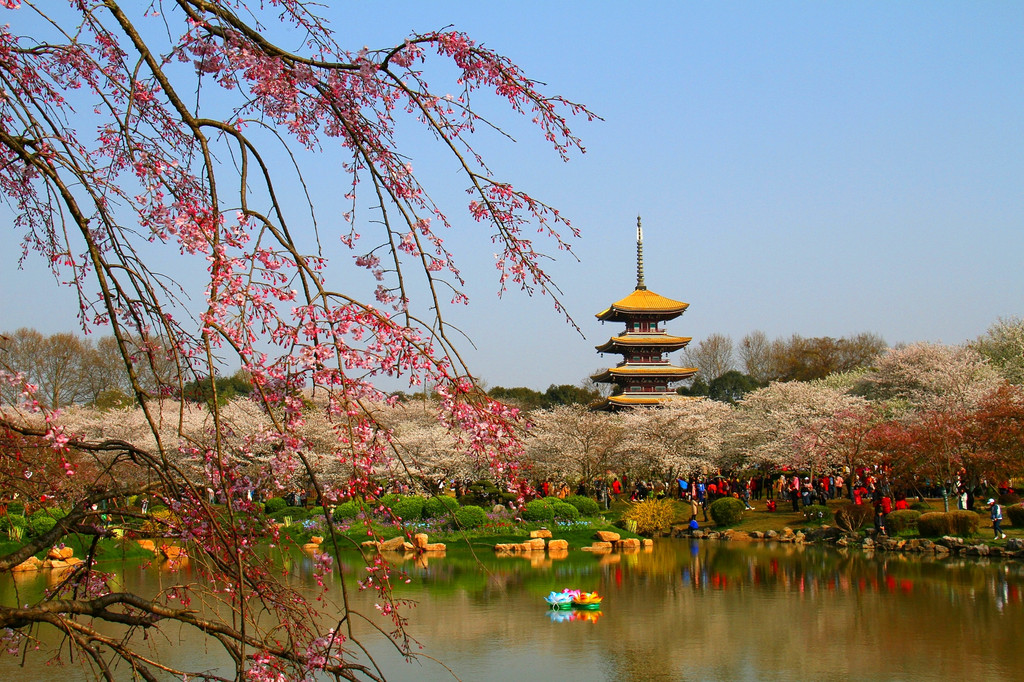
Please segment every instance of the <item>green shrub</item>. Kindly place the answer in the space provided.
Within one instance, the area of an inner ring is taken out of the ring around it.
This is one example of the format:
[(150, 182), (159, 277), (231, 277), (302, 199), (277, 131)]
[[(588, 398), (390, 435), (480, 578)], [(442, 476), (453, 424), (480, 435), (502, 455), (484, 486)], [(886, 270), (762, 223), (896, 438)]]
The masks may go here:
[(554, 517), (559, 520), (570, 521), (576, 520), (580, 518), (580, 513), (576, 506), (564, 502), (560, 502), (552, 506)]
[(565, 502), (573, 506), (578, 510), (580, 515), (585, 517), (592, 516), (596, 516), (599, 512), (599, 505), (594, 499), (584, 496), (576, 495), (566, 497)]
[(974, 512), (963, 510), (947, 512), (931, 512), (923, 514), (918, 518), (917, 524), (919, 533), (923, 536), (931, 537), (948, 535), (963, 536), (968, 536), (976, 534), (980, 525), (981, 517)]
[(544, 500), (543, 501), (553, 506), (554, 504), (564, 502), (564, 500), (555, 496), (548, 496), (540, 499)]
[(843, 531), (852, 533), (857, 532), (873, 517), (873, 509), (871, 505), (865, 504), (858, 505), (853, 503), (848, 503), (841, 506), (834, 512), (834, 516), (837, 526)]
[(349, 500), (336, 506), (331, 517), (335, 522), (339, 522), (350, 519), (355, 519), (362, 509), (362, 503), (358, 500)]
[(803, 514), (807, 525), (823, 525), (831, 522), (833, 518), (833, 514), (827, 506), (821, 505), (811, 505), (803, 509)]
[(268, 515), (272, 520), (279, 522), (284, 522), (287, 517), (293, 523), (299, 522), (307, 518), (309, 514), (305, 508), (301, 507), (296, 507), (286, 506)]
[(554, 517), (554, 510), (551, 504), (543, 499), (528, 501), (522, 513), (522, 518), (526, 521), (539, 522), (548, 521), (552, 521)]
[(913, 510), (919, 511), (923, 513), (930, 511), (931, 507), (927, 502), (918, 501), (909, 505), (909, 508)]
[(394, 515), (404, 520), (419, 520), (423, 515), (425, 499), (417, 495), (400, 498), (391, 508)]
[(478, 506), (473, 505), (469, 505), (455, 510), (454, 515), (456, 526), (465, 529), (471, 529), (476, 528), (487, 522), (487, 515), (484, 509)]
[(288, 506), (284, 498), (280, 497), (275, 497), (266, 501), (264, 508), (265, 514), (272, 515)]
[[(635, 533), (650, 536), (669, 531), (675, 519), (675, 507), (670, 499), (651, 499), (630, 504), (622, 517), (625, 527), (632, 531), (635, 523)], [(735, 499), (742, 511), (743, 503)]]
[(887, 514), (886, 525), (890, 534), (897, 534), (916, 526), (921, 513), (918, 510), (906, 509), (904, 510), (897, 510)]
[(42, 509), (33, 513), (28, 517), (26, 527), (29, 537), (38, 537), (44, 534), (53, 528), (56, 524), (58, 519), (66, 515), (58, 509)]
[(389, 493), (379, 497), (372, 505), (375, 508), (382, 506), (386, 507), (390, 509), (401, 499), (400, 495), (393, 493)]
[(1004, 516), (1009, 519), (1011, 525), (1017, 528), (1024, 527), (1024, 504), (1015, 504), (1015, 505), (1004, 507)]
[(429, 497), (425, 500), (423, 510), (423, 516), (427, 518), (441, 518), (449, 516), (454, 511), (461, 507), (455, 498), (446, 496)]
[(724, 527), (734, 525), (740, 522), (742, 519), (745, 506), (741, 500), (731, 497), (723, 497), (712, 503), (709, 509), (710, 513), (717, 527)]

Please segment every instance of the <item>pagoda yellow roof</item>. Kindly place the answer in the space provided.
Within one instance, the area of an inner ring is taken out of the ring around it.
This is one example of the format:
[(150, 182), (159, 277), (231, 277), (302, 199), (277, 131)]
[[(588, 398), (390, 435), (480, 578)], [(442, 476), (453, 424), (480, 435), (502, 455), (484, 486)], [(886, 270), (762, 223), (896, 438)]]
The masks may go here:
[(600, 320), (611, 319), (617, 313), (654, 313), (669, 314), (673, 316), (677, 316), (686, 310), (689, 304), (664, 297), (654, 292), (644, 289), (636, 289), (628, 296), (614, 303), (607, 309), (596, 315)]
[(628, 366), (615, 367), (608, 369), (607, 372), (614, 376), (656, 376), (663, 375), (680, 376), (684, 377), (689, 376), (697, 372), (697, 368), (686, 368), (669, 365), (653, 366), (649, 367), (633, 366)]
[(600, 350), (602, 348), (610, 347), (614, 345), (629, 346), (676, 346), (681, 347), (689, 343), (693, 337), (681, 337), (664, 334), (648, 335), (650, 334), (627, 334), (627, 335), (611, 337), (606, 343), (596, 347)]
[(610, 410), (619, 407), (646, 406), (653, 406), (670, 402), (695, 400), (693, 397), (676, 395), (672, 396), (660, 395), (662, 396), (654, 395), (644, 396), (633, 394), (623, 395), (611, 396), (598, 403), (592, 405), (590, 409), (599, 410)]
[(609, 381), (614, 377), (665, 377), (669, 381), (678, 381), (689, 377), (697, 372), (698, 368), (685, 368), (672, 365), (654, 365), (647, 367), (632, 365), (625, 365), (611, 368), (590, 377), (599, 383)]

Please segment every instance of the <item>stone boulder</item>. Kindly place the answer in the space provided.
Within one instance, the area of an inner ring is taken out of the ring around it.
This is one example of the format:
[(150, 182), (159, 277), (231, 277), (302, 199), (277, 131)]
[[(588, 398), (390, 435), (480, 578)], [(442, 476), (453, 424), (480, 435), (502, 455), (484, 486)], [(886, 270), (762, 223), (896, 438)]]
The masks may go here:
[(621, 551), (638, 551), (641, 546), (640, 540), (635, 538), (627, 538), (625, 539), (621, 539), (612, 543), (615, 549)]
[(155, 553), (158, 551), (153, 540), (151, 539), (138, 539), (137, 543), (141, 548)]
[(834, 526), (823, 525), (822, 527), (809, 529), (805, 532), (805, 541), (810, 542), (836, 542), (843, 533), (838, 527)]
[(779, 534), (775, 529), (771, 529), (766, 531), (764, 535), (765, 539), (771, 540), (779, 538)]
[(166, 559), (171, 560), (177, 559), (181, 557), (183, 550), (180, 546), (176, 546), (163, 544), (160, 547), (160, 551)]
[(43, 565), (42, 561), (34, 556), (30, 556), (28, 559), (14, 566), (11, 570), (14, 572), (35, 571), (40, 569)]
[(612, 543), (607, 541), (595, 541), (588, 547), (582, 548), (583, 550), (598, 553), (608, 553), (612, 551), (613, 547)]
[(548, 541), (547, 546), (548, 551), (551, 552), (567, 551), (569, 546), (568, 541), (563, 539), (553, 539)]
[(530, 538), (533, 539), (537, 538), (548, 539), (552, 537), (551, 531), (546, 529), (539, 529), (530, 531)]
[(396, 536), (396, 537), (377, 543), (377, 546), (380, 551), (398, 551), (402, 550), (405, 543), (405, 538), (401, 536)]
[(312, 536), (310, 539), (310, 543), (318, 545), (322, 544), (324, 539), (322, 536)]
[(595, 540), (602, 542), (611, 543), (620, 539), (620, 534), (616, 532), (606, 531), (597, 531), (594, 535)]
[(649, 547), (653, 547), (654, 543), (653, 539), (648, 538), (644, 538), (642, 539), (641, 540), (641, 546), (645, 548)]
[(530, 550), (543, 550), (545, 547), (545, 540), (542, 536), (525, 541), (523, 544), (528, 546)]
[(424, 550), (427, 546), (429, 542), (427, 533), (418, 533), (413, 536), (413, 541), (412, 543), (415, 549)]
[(446, 552), (446, 544), (442, 543), (428, 543), (423, 549), (428, 552)]

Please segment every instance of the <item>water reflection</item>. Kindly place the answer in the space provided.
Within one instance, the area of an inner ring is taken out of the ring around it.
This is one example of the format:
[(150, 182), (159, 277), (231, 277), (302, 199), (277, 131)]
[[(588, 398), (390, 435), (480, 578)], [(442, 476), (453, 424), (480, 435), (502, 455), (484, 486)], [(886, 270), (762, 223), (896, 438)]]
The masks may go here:
[(547, 614), (548, 618), (553, 622), (558, 623), (569, 623), (573, 622), (580, 623), (597, 623), (603, 614), (601, 610), (566, 610), (548, 609)]
[[(664, 540), (649, 553), (597, 556), (571, 551), (567, 557), (496, 558), (489, 550), (453, 552), (421, 562), (395, 554), (395, 569), (411, 581), (396, 580), (397, 596), (416, 603), (409, 613), (411, 634), (424, 646), (423, 652), (441, 661), (464, 680), (519, 680), (525, 675), (602, 680), (713, 679), (833, 679), (855, 675), (864, 679), (1008, 679), (1017, 677), (1018, 632), (1024, 625), (1024, 567), (1020, 562), (867, 553), (785, 545)], [(126, 563), (117, 569), (124, 588), (151, 594), (193, 581), (193, 569), (186, 565), (168, 571), (157, 563)], [(451, 680), (445, 668), (429, 661), (407, 664), (365, 625), (364, 642), (390, 679)], [(153, 637), (154, 656), (208, 661), (211, 671), (219, 665), (215, 652), (198, 638), (176, 632), (165, 640)], [(565, 588), (599, 592), (604, 598), (600, 611), (550, 611), (542, 597)], [(0, 582), (0, 601), (6, 604), (31, 601), (46, 588), (46, 576), (39, 572)], [(0, 660), (0, 679), (68, 679), (59, 666), (33, 669), (30, 675), (12, 659)], [(281, 558), (293, 580), (314, 587), (314, 558), (297, 552)], [(339, 567), (349, 584), (366, 573), (355, 553), (345, 556)], [(364, 614), (374, 613), (373, 594), (354, 592), (350, 603)]]

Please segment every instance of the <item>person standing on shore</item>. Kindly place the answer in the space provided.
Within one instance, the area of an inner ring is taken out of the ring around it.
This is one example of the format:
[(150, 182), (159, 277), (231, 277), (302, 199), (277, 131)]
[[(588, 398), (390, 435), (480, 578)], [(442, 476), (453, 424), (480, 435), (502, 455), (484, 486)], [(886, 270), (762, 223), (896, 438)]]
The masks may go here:
[(1006, 534), (1002, 532), (1001, 527), (1002, 515), (1001, 506), (994, 499), (990, 498), (987, 503), (990, 507), (990, 516), (992, 521), (992, 525), (994, 533), (994, 539), (1006, 539)]

